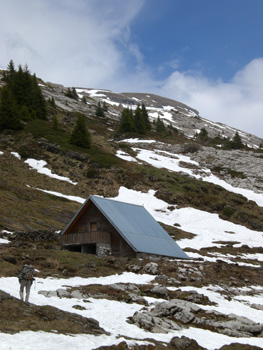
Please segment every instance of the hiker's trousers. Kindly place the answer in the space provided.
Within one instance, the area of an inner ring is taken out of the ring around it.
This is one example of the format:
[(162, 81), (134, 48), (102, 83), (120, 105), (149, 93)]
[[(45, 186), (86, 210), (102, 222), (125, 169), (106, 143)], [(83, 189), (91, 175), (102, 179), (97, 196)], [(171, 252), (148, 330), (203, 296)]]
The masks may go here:
[(26, 280), (22, 279), (20, 283), (20, 298), (23, 302), (24, 298), (24, 289), (26, 289), (26, 293), (25, 302), (28, 302), (29, 300), (30, 290), (32, 283), (32, 281), (30, 280)]

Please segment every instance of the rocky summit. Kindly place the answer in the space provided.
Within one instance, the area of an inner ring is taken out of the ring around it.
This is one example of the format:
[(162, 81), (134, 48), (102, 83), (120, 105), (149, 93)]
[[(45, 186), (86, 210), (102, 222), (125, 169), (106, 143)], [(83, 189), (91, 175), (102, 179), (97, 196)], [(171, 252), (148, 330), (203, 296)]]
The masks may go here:
[[(262, 139), (246, 132), (203, 118), (196, 109), (177, 101), (146, 93), (117, 93), (104, 89), (66, 87), (36, 78), (45, 102), (45, 116), (40, 117), (28, 107), (20, 109), (20, 127), (1, 126), (0, 137), (0, 180), (1, 202), (0, 231), (0, 299), (2, 306), (0, 313), (0, 338), (6, 349), (23, 349), (23, 342), (43, 349), (55, 347), (59, 343), (61, 348), (88, 349), (161, 349), (206, 349), (210, 350), (263, 349), (263, 280), (262, 276), (263, 256), (263, 160)], [(89, 195), (96, 195), (144, 206), (185, 252), (189, 256), (188, 260), (170, 259), (166, 257), (131, 259), (125, 256), (108, 256), (102, 257), (61, 249), (60, 235)], [(17, 275), (29, 257), (36, 270), (36, 280), (31, 288), (29, 305), (20, 301)], [(75, 142), (74, 131), (81, 120), (87, 131), (87, 143)], [(8, 85), (5, 71), (0, 71), (0, 89)], [(149, 124), (140, 124), (140, 117), (145, 109)], [(127, 114), (133, 122), (128, 127), (123, 121)]]

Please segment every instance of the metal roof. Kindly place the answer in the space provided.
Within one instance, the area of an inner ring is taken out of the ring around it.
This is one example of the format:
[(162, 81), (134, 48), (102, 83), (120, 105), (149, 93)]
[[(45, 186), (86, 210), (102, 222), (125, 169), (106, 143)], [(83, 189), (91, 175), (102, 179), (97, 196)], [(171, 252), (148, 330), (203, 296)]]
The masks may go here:
[(111, 223), (127, 243), (137, 252), (159, 255), (177, 258), (188, 259), (188, 257), (184, 252), (154, 218), (150, 214), (143, 206), (127, 203), (95, 196), (92, 195), (88, 197), (87, 201), (82, 205), (84, 206), (90, 199)]

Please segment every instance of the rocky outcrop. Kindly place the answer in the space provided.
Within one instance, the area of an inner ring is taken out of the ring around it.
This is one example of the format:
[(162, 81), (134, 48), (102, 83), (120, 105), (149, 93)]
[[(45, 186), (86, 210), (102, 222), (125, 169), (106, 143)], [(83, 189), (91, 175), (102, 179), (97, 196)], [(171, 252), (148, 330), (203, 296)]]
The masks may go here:
[(263, 190), (263, 174), (262, 176), (263, 161), (262, 154), (244, 150), (227, 150), (215, 149), (211, 147), (203, 147), (201, 151), (196, 152), (191, 155), (191, 158), (199, 163), (202, 167), (210, 169), (214, 173), (228, 183), (235, 187), (239, 187), (255, 191), (262, 192)]
[(39, 331), (63, 333), (77, 334), (81, 333), (86, 334), (91, 334), (95, 335), (108, 334), (99, 326), (99, 322), (91, 318), (86, 318), (80, 315), (63, 311), (54, 307), (48, 306), (37, 306), (33, 304), (28, 305), (4, 292), (0, 290), (0, 301), (1, 305), (0, 322), (0, 332), (9, 333), (16, 333), (18, 328), (21, 331), (31, 330), (29, 331)]
[(159, 271), (158, 268), (158, 264), (153, 262), (149, 262), (151, 263), (146, 264), (143, 269), (144, 274), (145, 273), (148, 273), (153, 275), (157, 275)]
[(214, 311), (209, 311), (205, 310), (191, 302), (177, 299), (170, 300), (172, 301), (158, 303), (151, 311), (137, 312), (133, 315), (132, 320), (136, 325), (149, 331), (154, 332), (167, 333), (171, 330), (177, 330), (190, 325), (196, 327), (200, 327), (204, 329), (209, 329), (216, 332), (235, 337), (263, 337), (263, 324), (258, 324), (247, 318), (231, 314), (227, 316), (221, 313)]

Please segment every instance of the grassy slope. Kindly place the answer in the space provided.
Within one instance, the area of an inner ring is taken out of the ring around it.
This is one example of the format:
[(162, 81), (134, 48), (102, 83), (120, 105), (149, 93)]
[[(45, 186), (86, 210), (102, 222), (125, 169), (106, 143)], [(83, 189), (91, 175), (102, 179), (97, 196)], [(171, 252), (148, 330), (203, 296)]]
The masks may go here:
[[(16, 230), (37, 229), (63, 229), (78, 208), (80, 204), (35, 190), (38, 188), (86, 198), (90, 194), (96, 194), (106, 196), (116, 196), (121, 185), (143, 191), (153, 189), (157, 191), (156, 195), (170, 204), (180, 207), (190, 206), (213, 213), (218, 213), (221, 217), (257, 230), (262, 230), (263, 224), (263, 208), (259, 208), (256, 204), (237, 194), (231, 193), (215, 185), (149, 166), (136, 164), (123, 161), (115, 156), (116, 150), (121, 149), (132, 154), (130, 146), (108, 141), (112, 136), (112, 131), (109, 131), (109, 120), (101, 118), (90, 117), (87, 122), (91, 130), (93, 143), (91, 149), (86, 150), (73, 146), (69, 143), (69, 137), (72, 126), (63, 122), (64, 116), (60, 110), (58, 131), (52, 128), (52, 121), (43, 121), (37, 120), (29, 122), (23, 131), (3, 134), (1, 138), (0, 148), (5, 154), (1, 156), (0, 169), (0, 188), (2, 212), (0, 223), (3, 227)], [(42, 159), (47, 161), (49, 167), (54, 173), (68, 177), (73, 181), (79, 182), (77, 187), (66, 182), (52, 179), (44, 175), (39, 174), (34, 170), (30, 170), (28, 165), (23, 162), (26, 158)], [(59, 153), (48, 152), (38, 144), (43, 137), (50, 143), (56, 143), (60, 148)], [(86, 155), (86, 159), (82, 161), (68, 157), (65, 153), (71, 151)], [(183, 142), (183, 137), (174, 138), (158, 135), (161, 140), (168, 142)], [(16, 150), (23, 157), (22, 162), (9, 153)], [(67, 117), (76, 118), (74, 113), (67, 113)], [(114, 121), (110, 127), (114, 128)]]

